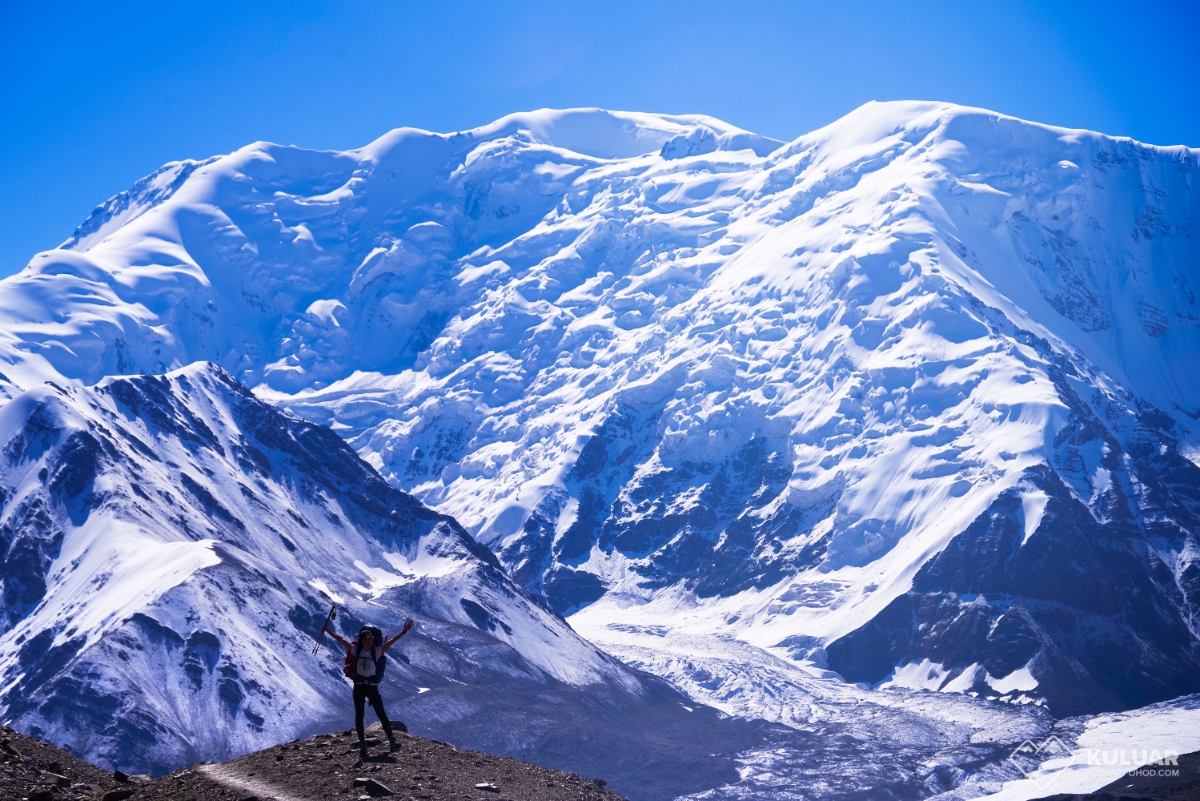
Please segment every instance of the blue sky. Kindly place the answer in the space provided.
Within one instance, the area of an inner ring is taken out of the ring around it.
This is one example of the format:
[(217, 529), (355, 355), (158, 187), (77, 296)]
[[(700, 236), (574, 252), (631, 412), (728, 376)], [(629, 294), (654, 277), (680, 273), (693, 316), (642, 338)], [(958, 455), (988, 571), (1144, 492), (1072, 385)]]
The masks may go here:
[(481, 125), (512, 111), (544, 107), (595, 106), (672, 113), (706, 113), (766, 135), (788, 140), (828, 123), (870, 99), (936, 99), (976, 105), (1033, 120), (1130, 136), (1151, 143), (1200, 145), (1200, 2), (1004, 2), (804, 2), (607, 0), (603, 2), (419, 2), (412, 1), (280, 2), (20, 2), (0, 2), (0, 276), (18, 271), (37, 251), (56, 246), (101, 202), (167, 161), (225, 153), (259, 138), (317, 148), (355, 148), (402, 124), (446, 132)]

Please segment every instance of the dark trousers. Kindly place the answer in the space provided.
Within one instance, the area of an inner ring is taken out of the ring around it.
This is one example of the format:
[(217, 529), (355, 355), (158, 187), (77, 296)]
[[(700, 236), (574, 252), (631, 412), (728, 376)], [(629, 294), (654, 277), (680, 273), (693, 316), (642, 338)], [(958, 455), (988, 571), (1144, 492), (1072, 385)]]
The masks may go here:
[(355, 724), (359, 740), (364, 740), (364, 718), (365, 704), (368, 700), (380, 721), (385, 732), (390, 739), (392, 735), (392, 727), (385, 710), (377, 685), (366, 683), (355, 683), (353, 697), (355, 708)]

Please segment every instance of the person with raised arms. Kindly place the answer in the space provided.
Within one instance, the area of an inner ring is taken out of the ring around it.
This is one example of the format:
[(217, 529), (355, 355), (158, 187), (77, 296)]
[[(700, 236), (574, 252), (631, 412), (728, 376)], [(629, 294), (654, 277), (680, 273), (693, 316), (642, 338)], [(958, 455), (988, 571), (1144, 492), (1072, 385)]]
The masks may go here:
[[(377, 715), (388, 738), (391, 750), (395, 751), (398, 745), (394, 735), (391, 722), (386, 713), (379, 691), (379, 684), (386, 668), (386, 651), (413, 628), (415, 620), (407, 619), (400, 633), (385, 641), (379, 628), (371, 625), (362, 625), (357, 640), (348, 641), (329, 628), (327, 620), (324, 630), (347, 649), (344, 674), (354, 682), (353, 698), (355, 709), (355, 725), (359, 742), (360, 754), (364, 759), (367, 755), (364, 730), (365, 703), (369, 701)], [(401, 722), (397, 722), (401, 731), (407, 732), (407, 727)]]

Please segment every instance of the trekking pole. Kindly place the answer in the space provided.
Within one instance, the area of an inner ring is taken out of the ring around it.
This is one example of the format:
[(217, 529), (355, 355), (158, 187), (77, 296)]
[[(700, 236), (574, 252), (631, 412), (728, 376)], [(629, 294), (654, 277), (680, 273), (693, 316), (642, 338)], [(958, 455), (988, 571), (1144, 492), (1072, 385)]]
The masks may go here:
[(329, 622), (336, 619), (336, 605), (333, 605), (317, 637), (312, 653), (314, 656), (318, 653), (326, 628)]

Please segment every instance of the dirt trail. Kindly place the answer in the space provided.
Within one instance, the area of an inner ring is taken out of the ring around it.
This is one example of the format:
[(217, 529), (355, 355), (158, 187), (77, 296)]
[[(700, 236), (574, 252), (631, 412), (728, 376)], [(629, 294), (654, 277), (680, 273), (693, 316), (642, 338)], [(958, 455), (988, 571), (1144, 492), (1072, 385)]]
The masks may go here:
[(240, 792), (243, 797), (254, 796), (261, 801), (309, 801), (311, 800), (294, 795), (267, 782), (243, 775), (241, 771), (223, 763), (200, 765), (196, 770), (216, 782), (236, 792)]

